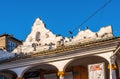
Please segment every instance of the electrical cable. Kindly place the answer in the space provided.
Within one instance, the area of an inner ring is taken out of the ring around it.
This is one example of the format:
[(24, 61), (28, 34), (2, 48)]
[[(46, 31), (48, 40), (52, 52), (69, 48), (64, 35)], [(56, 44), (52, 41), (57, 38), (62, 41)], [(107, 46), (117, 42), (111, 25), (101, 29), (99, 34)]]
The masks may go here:
[(73, 31), (68, 31), (69, 34), (71, 34), (77, 29), (83, 25), (87, 22), (93, 17), (100, 11), (105, 8), (108, 4), (112, 2), (112, 0), (110, 0), (107, 2), (98, 9), (91, 15), (86, 19), (77, 27), (72, 30)]

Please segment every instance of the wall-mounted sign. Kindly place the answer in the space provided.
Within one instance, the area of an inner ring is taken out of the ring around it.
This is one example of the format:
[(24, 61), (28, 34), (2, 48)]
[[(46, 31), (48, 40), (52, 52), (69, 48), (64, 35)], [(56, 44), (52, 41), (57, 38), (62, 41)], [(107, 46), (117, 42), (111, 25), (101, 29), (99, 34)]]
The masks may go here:
[(92, 64), (88, 65), (88, 69), (89, 79), (105, 79), (105, 72), (104, 67), (104, 63), (98, 63), (96, 64)]

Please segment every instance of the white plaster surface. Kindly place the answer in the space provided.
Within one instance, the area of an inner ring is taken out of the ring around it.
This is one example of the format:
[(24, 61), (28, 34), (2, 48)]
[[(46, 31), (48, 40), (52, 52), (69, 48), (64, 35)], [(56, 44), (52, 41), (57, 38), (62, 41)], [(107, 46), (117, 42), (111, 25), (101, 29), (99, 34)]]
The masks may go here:
[(21, 53), (19, 52), (28, 53), (36, 53), (41, 51), (50, 50), (56, 49), (57, 46), (65, 44), (63, 45), (67, 46), (75, 44), (78, 44), (78, 42), (82, 43), (95, 40), (100, 39), (111, 37), (113, 37), (112, 30), (111, 26), (107, 26), (102, 28), (97, 32), (92, 32), (92, 31), (88, 29), (84, 30), (79, 30), (78, 34), (72, 38), (65, 37), (61, 37), (63, 36), (53, 34), (50, 30), (48, 30), (42, 20), (39, 19), (41, 18), (37, 18), (33, 24), (30, 34), (28, 35), (26, 39), (23, 43), (24, 44), (19, 46), (12, 52), (17, 53)]
[[(53, 62), (48, 63), (55, 66), (56, 66), (59, 71), (64, 71), (65, 68), (67, 63), (71, 61), (73, 59), (70, 59), (66, 60), (59, 61)], [(62, 65), (61, 66), (61, 64), (62, 64)]]

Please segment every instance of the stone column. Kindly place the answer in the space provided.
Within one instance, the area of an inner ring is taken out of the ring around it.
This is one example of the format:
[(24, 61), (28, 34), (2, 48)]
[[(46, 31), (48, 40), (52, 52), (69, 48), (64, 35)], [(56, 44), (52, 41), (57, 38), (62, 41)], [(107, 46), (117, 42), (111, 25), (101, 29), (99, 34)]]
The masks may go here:
[(46, 79), (44, 77), (44, 73), (41, 69), (40, 73), (39, 77), (40, 75), (40, 79)]
[(58, 71), (57, 75), (59, 76), (59, 79), (64, 79), (65, 73), (64, 71)]
[(108, 67), (108, 68), (110, 72), (110, 79), (117, 79), (116, 76), (116, 71), (117, 67), (115, 63), (116, 57), (117, 56), (112, 56), (110, 57), (110, 61)]

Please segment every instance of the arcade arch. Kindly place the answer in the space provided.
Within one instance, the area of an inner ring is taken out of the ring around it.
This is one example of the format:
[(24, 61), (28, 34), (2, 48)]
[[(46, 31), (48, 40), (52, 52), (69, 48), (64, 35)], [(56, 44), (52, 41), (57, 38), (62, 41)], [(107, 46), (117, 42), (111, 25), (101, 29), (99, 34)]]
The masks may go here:
[(16, 79), (17, 75), (16, 73), (10, 70), (3, 70), (1, 71), (0, 72), (0, 79)]
[(66, 79), (88, 79), (88, 66), (89, 64), (104, 63), (105, 65), (105, 75), (107, 76), (104, 76), (108, 79), (110, 78), (108, 78), (109, 76), (109, 71), (107, 67), (108, 67), (108, 61), (105, 59), (101, 57), (97, 56), (85, 56), (87, 57), (82, 57), (76, 58), (72, 60), (67, 64), (66, 65), (64, 69), (66, 73), (65, 78)]
[(22, 75), (24, 79), (52, 79), (50, 78), (54, 79), (58, 79), (57, 73), (58, 71), (56, 67), (52, 65), (46, 64), (36, 64), (38, 65), (34, 65), (28, 68), (24, 71), (23, 71)]

